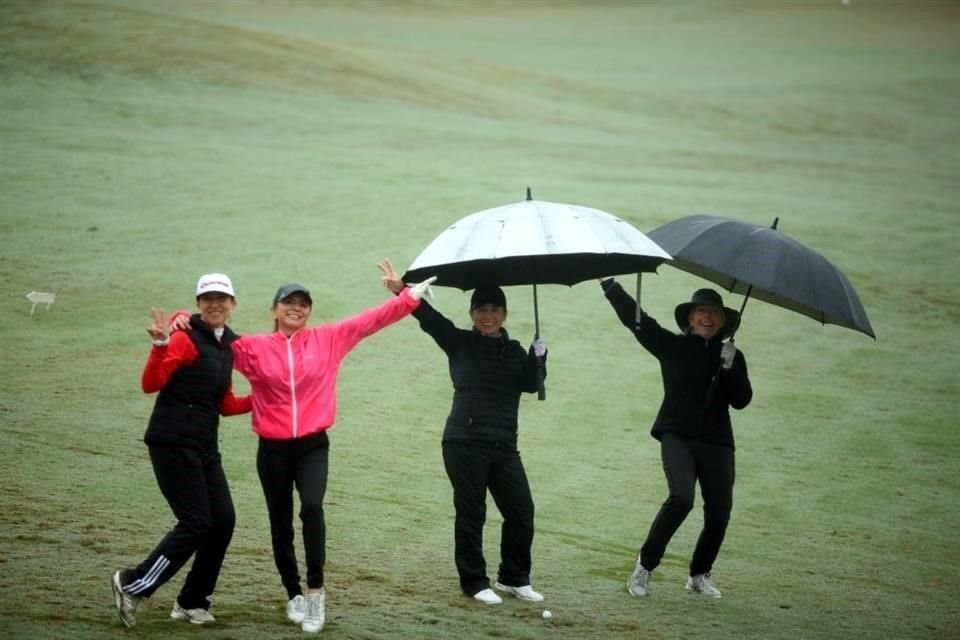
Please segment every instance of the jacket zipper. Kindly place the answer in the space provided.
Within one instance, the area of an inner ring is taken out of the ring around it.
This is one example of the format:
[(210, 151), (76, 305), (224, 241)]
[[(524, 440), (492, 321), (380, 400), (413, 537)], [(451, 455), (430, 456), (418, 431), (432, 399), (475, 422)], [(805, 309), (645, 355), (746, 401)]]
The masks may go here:
[(295, 440), (298, 436), (298, 416), (296, 390), (295, 384), (293, 351), (291, 346), (293, 337), (292, 336), (286, 340), (287, 355), (289, 374), (289, 387), (291, 396), (292, 414), (292, 436)]

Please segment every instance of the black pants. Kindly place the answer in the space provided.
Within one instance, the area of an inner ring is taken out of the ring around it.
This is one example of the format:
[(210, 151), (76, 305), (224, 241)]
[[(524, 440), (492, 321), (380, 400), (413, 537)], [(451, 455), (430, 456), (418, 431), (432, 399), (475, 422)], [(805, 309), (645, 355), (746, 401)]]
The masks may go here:
[(663, 434), (661, 441), (661, 456), (669, 494), (654, 520), (640, 554), (642, 565), (651, 571), (659, 565), (670, 540), (693, 508), (695, 496), (695, 484), (699, 481), (703, 503), (704, 523), (690, 563), (690, 575), (709, 573), (722, 545), (732, 509), (735, 472), (735, 456), (732, 447), (705, 443), (680, 437), (672, 434)]
[(482, 546), (482, 536), (486, 513), (486, 494), (488, 489), (503, 518), (500, 548), (501, 560), (497, 580), (505, 585), (521, 586), (530, 584), (531, 550), (534, 534), (534, 505), (525, 471), (519, 453), (514, 446), (480, 442), (449, 440), (443, 443), (443, 457), (445, 469), (453, 488), (453, 499), (455, 510), (455, 561), (462, 591), (469, 597), (490, 586)]
[(289, 599), (303, 593), (294, 545), (293, 512), (293, 490), (295, 486), (300, 499), (300, 516), (306, 560), (308, 588), (321, 588), (324, 584), (325, 546), (325, 522), (323, 504), (327, 485), (329, 444), (327, 433), (323, 432), (300, 439), (282, 440), (260, 439), (257, 455), (257, 468), (269, 515), (273, 553), (276, 566)]
[(177, 600), (183, 608), (210, 608), (209, 596), (214, 592), (225, 554), (231, 540), (235, 525), (235, 511), (219, 453), (183, 448), (151, 446), (149, 452), (155, 476), (161, 491), (178, 521), (145, 560), (126, 576), (125, 592), (141, 597), (148, 597), (177, 573), (190, 557), (194, 556), (192, 567), (184, 582)]

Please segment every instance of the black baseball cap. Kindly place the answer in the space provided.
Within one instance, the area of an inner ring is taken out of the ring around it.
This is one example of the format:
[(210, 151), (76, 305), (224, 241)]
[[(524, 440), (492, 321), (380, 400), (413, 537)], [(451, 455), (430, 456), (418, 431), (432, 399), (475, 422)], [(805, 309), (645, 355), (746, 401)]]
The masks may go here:
[(307, 300), (308, 304), (312, 305), (312, 299), (309, 290), (301, 284), (295, 283), (291, 283), (281, 286), (275, 293), (273, 300), (273, 306), (294, 294), (299, 293), (303, 295)]
[(497, 286), (481, 286), (476, 288), (471, 297), (470, 306), (471, 311), (481, 306), (488, 304), (501, 307), (506, 310), (506, 298), (502, 289)]

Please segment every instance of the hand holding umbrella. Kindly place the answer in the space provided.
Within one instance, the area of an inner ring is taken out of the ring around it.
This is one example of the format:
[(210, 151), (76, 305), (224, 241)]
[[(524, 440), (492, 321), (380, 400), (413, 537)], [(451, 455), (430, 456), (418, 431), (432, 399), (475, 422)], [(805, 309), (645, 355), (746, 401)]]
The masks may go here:
[(723, 370), (728, 370), (732, 367), (737, 351), (737, 349), (732, 338), (722, 344), (720, 355), (721, 359), (721, 366)]
[[(692, 215), (667, 223), (650, 232), (649, 236), (673, 256), (670, 265), (713, 282), (732, 292), (744, 294), (740, 312), (741, 318), (748, 299), (753, 297), (806, 316), (825, 324), (833, 324), (855, 330), (877, 339), (856, 291), (845, 275), (833, 264), (819, 253), (777, 230), (778, 217), (768, 229), (725, 217), (709, 215)], [(707, 400), (712, 397), (721, 371), (729, 370), (737, 353), (732, 338), (740, 323), (730, 331), (730, 342), (724, 345), (729, 361), (725, 356), (711, 382)]]

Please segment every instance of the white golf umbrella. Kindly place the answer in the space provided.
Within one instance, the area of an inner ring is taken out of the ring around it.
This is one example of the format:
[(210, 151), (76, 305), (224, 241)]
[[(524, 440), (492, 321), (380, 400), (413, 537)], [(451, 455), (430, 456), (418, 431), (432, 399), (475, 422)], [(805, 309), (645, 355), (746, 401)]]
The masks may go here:
[(403, 277), (404, 282), (416, 282), (436, 275), (436, 285), (456, 287), (465, 290), (483, 286), (533, 285), (535, 338), (540, 338), (537, 284), (561, 284), (571, 286), (576, 283), (605, 276), (631, 273), (654, 272), (659, 265), (672, 256), (629, 223), (611, 213), (579, 205), (533, 200), (528, 187), (526, 200), (477, 212), (460, 219), (438, 235), (417, 257)]

